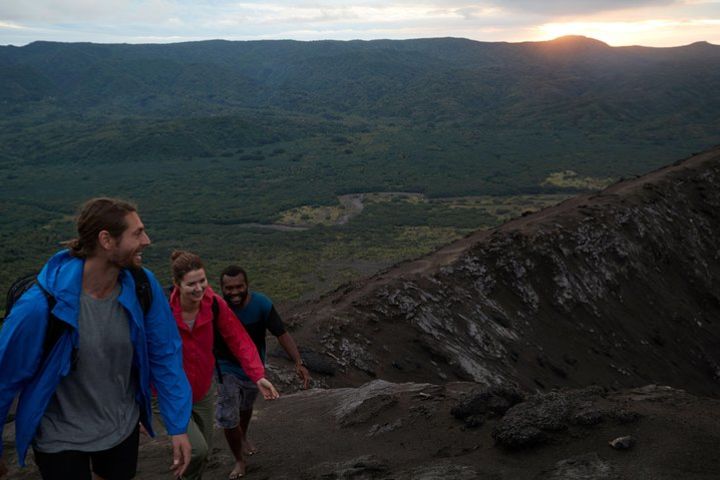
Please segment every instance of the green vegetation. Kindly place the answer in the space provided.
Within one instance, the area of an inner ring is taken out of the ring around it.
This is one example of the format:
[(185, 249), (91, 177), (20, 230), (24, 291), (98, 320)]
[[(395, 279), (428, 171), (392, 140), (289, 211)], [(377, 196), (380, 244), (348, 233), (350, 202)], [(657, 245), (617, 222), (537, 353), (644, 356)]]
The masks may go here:
[[(227, 262), (245, 263), (256, 286), (281, 301), (317, 294), (357, 276), (430, 251), (477, 228), (488, 227), (580, 191), (601, 188), (607, 179), (635, 176), (720, 142), (720, 47), (706, 46), (673, 49), (613, 48), (592, 44), (557, 50), (555, 44), (486, 44), (457, 39), (391, 42), (204, 42), (169, 45), (112, 45), (35, 43), (23, 48), (0, 47), (0, 292), (18, 275), (37, 269), (62, 241), (72, 236), (74, 208), (90, 196), (113, 195), (137, 201), (154, 243), (145, 256), (148, 265), (167, 281), (168, 256), (172, 248), (189, 248), (205, 256), (213, 279)], [(277, 223), (307, 228), (283, 230), (267, 228)], [(352, 200), (362, 197), (361, 213)]]
[(572, 170), (566, 170), (561, 172), (552, 172), (540, 185), (547, 186), (566, 187), (571, 188), (591, 190), (602, 190), (616, 181), (611, 178), (606, 178), (582, 177)]

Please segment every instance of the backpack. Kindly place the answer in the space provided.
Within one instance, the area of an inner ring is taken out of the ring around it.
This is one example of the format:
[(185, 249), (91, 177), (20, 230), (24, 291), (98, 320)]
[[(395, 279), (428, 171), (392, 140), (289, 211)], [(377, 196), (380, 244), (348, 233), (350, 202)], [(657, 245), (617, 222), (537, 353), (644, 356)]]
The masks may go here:
[[(57, 302), (54, 296), (43, 287), (37, 280), (37, 274), (29, 274), (15, 280), (9, 288), (6, 296), (5, 315), (1, 321), (5, 320), (9, 315), (14, 304), (36, 283), (48, 301), (48, 322), (42, 352), (40, 366), (44, 363), (52, 348), (62, 335), (69, 327), (67, 323), (57, 318), (52, 312)], [(150, 282), (146, 272), (141, 268), (129, 269), (134, 279), (136, 295), (145, 316), (147, 314), (153, 301)], [(72, 353), (72, 364), (74, 369), (76, 362), (77, 352), (75, 348)]]

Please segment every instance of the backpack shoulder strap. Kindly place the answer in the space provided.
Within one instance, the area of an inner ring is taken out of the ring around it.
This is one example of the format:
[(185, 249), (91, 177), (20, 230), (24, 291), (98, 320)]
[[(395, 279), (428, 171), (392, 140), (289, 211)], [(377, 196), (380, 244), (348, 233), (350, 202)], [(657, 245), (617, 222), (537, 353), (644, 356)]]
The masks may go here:
[(213, 300), (212, 306), (213, 320), (213, 325), (216, 325), (217, 321), (219, 317), (219, 305), (217, 299), (214, 295)]
[(212, 320), (214, 335), (213, 350), (213, 354), (215, 358), (215, 365), (218, 383), (223, 384), (223, 377), (219, 362), (219, 357), (218, 352), (220, 348), (220, 342), (224, 342), (218, 326), (219, 310), (219, 305), (217, 299), (217, 297), (213, 296), (212, 311), (213, 316)]
[[(47, 300), (48, 306), (48, 322), (43, 343), (43, 348), (42, 352), (41, 365), (43, 364), (53, 348), (63, 334), (70, 328), (67, 323), (57, 318), (52, 312), (57, 302), (56, 298), (49, 292), (38, 282), (37, 285)], [(72, 360), (74, 370), (76, 352), (73, 350)]]
[[(43, 365), (51, 351), (62, 335), (70, 329), (69, 325), (54, 315), (53, 310), (57, 303), (56, 298), (38, 282), (36, 275), (28, 275), (17, 280), (13, 284), (8, 292), (6, 302), (6, 315), (9, 315), (10, 311), (16, 302), (29, 290), (36, 285), (46, 299), (48, 308), (47, 313), (47, 323), (44, 336), (40, 361), (39, 365)], [(76, 356), (76, 352), (74, 348), (72, 357), (73, 361), (73, 369)]]
[(138, 268), (133, 268), (129, 269), (135, 281), (135, 285), (136, 295), (144, 313), (146, 316), (152, 304), (153, 298), (152, 290), (148, 276), (144, 269), (142, 267)]

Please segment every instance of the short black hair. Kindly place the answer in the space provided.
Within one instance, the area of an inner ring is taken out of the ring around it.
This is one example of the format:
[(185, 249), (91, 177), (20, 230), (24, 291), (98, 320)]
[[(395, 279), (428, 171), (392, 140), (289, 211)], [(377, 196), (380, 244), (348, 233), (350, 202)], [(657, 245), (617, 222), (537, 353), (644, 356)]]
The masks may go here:
[(242, 274), (244, 278), (246, 284), (248, 284), (248, 277), (246, 271), (242, 267), (235, 265), (230, 265), (224, 269), (221, 273), (220, 278), (220, 283), (221, 289), (223, 286), (223, 277), (226, 276), (234, 277)]

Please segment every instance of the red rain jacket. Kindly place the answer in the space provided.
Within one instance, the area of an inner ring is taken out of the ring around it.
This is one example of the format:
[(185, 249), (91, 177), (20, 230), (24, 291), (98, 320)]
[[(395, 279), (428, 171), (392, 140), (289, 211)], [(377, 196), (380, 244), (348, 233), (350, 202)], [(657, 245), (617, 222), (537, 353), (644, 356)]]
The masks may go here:
[(217, 320), (219, 329), (227, 345), (251, 380), (256, 382), (265, 376), (265, 370), (254, 344), (247, 332), (223, 299), (216, 295), (209, 286), (205, 292), (192, 330), (183, 322), (181, 309), (180, 294), (177, 288), (173, 290), (170, 300), (170, 306), (182, 339), (183, 359), (183, 367), (192, 389), (193, 404), (205, 396), (209, 390), (215, 369), (215, 358), (213, 353), (214, 330), (212, 325), (213, 317), (212, 307), (213, 297), (217, 299), (219, 314)]

